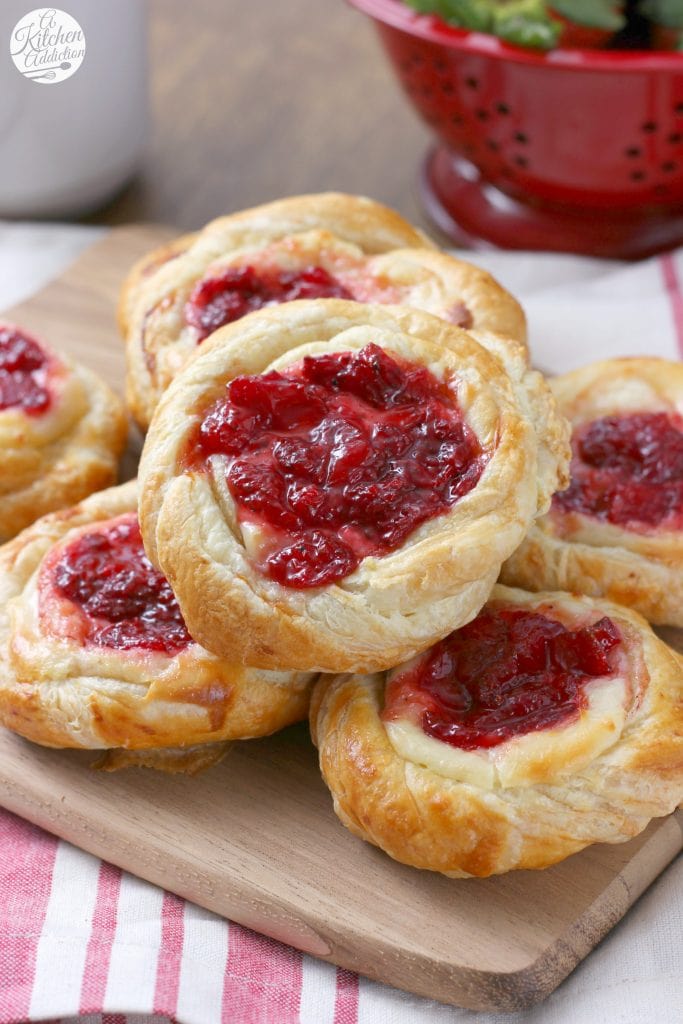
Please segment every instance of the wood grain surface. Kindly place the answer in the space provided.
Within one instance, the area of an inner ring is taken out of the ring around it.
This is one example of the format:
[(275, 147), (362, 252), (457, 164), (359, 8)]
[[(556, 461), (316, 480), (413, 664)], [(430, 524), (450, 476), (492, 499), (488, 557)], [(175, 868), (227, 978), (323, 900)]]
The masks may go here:
[[(137, 768), (109, 775), (91, 770), (92, 754), (43, 749), (0, 730), (0, 804), (100, 857), (229, 918), (339, 965), (418, 994), (475, 1009), (520, 1010), (546, 997), (622, 916), (642, 892), (683, 847), (683, 813), (654, 822), (642, 835), (627, 844), (595, 846), (544, 872), (515, 872), (494, 879), (457, 881), (400, 865), (348, 833), (335, 818), (305, 725), (267, 739), (233, 745), (225, 761), (197, 778), (170, 777)], [(95, 369), (120, 388), (124, 359), (112, 315), (120, 279), (133, 258), (170, 235), (165, 229), (144, 227), (119, 228), (85, 253), (63, 277), (8, 314)], [(666, 635), (683, 650), (680, 631)]]
[(152, 133), (136, 179), (111, 205), (90, 219), (98, 224), (153, 220), (193, 230), (212, 217), (285, 195), (336, 189), (369, 195), (396, 207), (407, 218), (426, 224), (416, 197), (417, 174), (430, 135), (400, 92), (370, 21), (341, 0), (192, 0), (150, 0), (150, 73), (152, 108)]

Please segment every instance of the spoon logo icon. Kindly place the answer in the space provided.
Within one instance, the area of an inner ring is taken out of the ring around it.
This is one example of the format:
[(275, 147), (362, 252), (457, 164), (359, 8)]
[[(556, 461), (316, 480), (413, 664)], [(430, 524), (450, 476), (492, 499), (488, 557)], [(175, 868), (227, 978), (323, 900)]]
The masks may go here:
[(84, 58), (86, 46), (84, 33), (79, 23), (68, 13), (56, 8), (47, 7), (34, 9), (22, 17), (13, 28), (10, 38), (10, 52), (14, 65), (25, 78), (40, 84), (56, 84), (68, 78), (78, 70)]

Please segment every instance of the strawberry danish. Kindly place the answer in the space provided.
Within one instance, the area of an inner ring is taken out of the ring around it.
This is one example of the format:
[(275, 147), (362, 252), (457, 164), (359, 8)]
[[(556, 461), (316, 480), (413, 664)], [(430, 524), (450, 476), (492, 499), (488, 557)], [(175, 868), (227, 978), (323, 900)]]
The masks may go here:
[(145, 557), (137, 518), (135, 481), (94, 495), (72, 509), (44, 517), (0, 549), (0, 722), (27, 738), (47, 746), (114, 750), (107, 765), (138, 762), (182, 771), (202, 766), (223, 750), (223, 741), (266, 735), (306, 716), (312, 676), (285, 672), (260, 672), (218, 659), (192, 640), (169, 584)]
[(141, 527), (149, 558), (169, 577), (191, 633), (214, 653), (258, 667), (332, 671), (380, 669), (396, 664), (472, 617), (486, 599), (505, 558), (516, 548), (537, 513), (547, 508), (552, 492), (566, 482), (567, 428), (541, 375), (529, 370), (524, 349), (514, 341), (480, 333), (472, 335), (436, 317), (415, 310), (328, 299), (294, 302), (257, 312), (216, 332), (165, 393), (146, 439), (141, 465)]
[(311, 727), (323, 774), (340, 820), (354, 833), (406, 864), (456, 877), (492, 875), (514, 869), (542, 869), (596, 842), (619, 843), (640, 833), (652, 818), (671, 813), (683, 798), (683, 666), (679, 657), (657, 638), (639, 614), (610, 602), (554, 592), (532, 594), (498, 585), (476, 618), (409, 662), (383, 674), (320, 676), (311, 702)]
[(7, 323), (0, 323), (0, 542), (10, 538), (43, 514), (62, 508), (115, 481), (119, 458), (125, 446), (127, 435), (127, 422), (122, 403), (97, 375), (84, 367), (69, 363), (23, 329)]
[(634, 608), (655, 624), (683, 627), (683, 364), (655, 358), (632, 358), (601, 361), (554, 379), (551, 384), (561, 408), (573, 425), (570, 487), (554, 497), (550, 511), (532, 527), (527, 538), (503, 568), (502, 581), (531, 589), (560, 588), (609, 598)]
[(160, 396), (182, 366), (214, 330), (260, 308), (298, 299), (335, 298), (382, 304), (402, 304), (427, 310), (463, 327), (490, 330), (524, 341), (526, 320), (518, 303), (487, 272), (435, 250), (427, 238), (394, 212), (368, 199), (336, 193), (288, 198), (212, 221), (196, 236), (186, 236), (146, 256), (131, 272), (123, 287), (119, 319), (127, 350), (127, 394), (132, 413), (146, 429)]

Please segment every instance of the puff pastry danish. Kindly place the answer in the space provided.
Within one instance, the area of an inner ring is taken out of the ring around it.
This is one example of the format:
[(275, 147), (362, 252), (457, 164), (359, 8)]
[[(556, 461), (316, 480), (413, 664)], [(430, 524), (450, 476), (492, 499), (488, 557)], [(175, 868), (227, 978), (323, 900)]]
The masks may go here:
[(161, 393), (204, 338), (219, 327), (261, 307), (294, 299), (332, 297), (417, 306), (463, 326), (496, 331), (521, 340), (525, 339), (525, 319), (519, 303), (485, 271), (434, 250), (427, 238), (389, 209), (368, 199), (332, 193), (288, 198), (210, 222), (197, 236), (187, 236), (149, 255), (133, 269), (123, 286), (119, 317), (127, 348), (127, 395), (133, 415), (146, 428)]
[(122, 403), (97, 375), (58, 356), (43, 343), (15, 325), (0, 322), (0, 542), (7, 540), (43, 514), (66, 506), (115, 481), (119, 457), (126, 445), (127, 423)]
[(214, 333), (163, 396), (145, 443), (140, 470), (142, 531), (148, 556), (169, 577), (192, 634), (215, 653), (259, 667), (367, 671), (394, 665), (471, 618), (487, 597), (504, 559), (518, 544), (537, 512), (547, 508), (552, 492), (566, 481), (568, 430), (541, 375), (528, 369), (524, 349), (513, 341), (483, 334), (475, 336), (421, 311), (328, 299), (293, 302), (255, 313)]
[(126, 763), (150, 763), (176, 771), (198, 766), (197, 757), (211, 759), (221, 750), (220, 741), (265, 735), (306, 716), (312, 677), (304, 674), (253, 671), (218, 659), (192, 641), (168, 584), (144, 556), (136, 514), (136, 482), (98, 493), (71, 509), (44, 517), (0, 549), (0, 722), (24, 737), (47, 746), (97, 749), (126, 748), (104, 763), (104, 768)]
[(637, 613), (608, 602), (550, 592), (534, 594), (498, 586), (476, 619), (410, 662), (386, 674), (321, 676), (311, 699), (311, 727), (325, 781), (332, 792), (336, 814), (351, 831), (404, 863), (457, 877), (490, 875), (518, 868), (544, 868), (595, 842), (619, 843), (641, 832), (652, 818), (672, 812), (683, 796), (683, 665)]
[(653, 623), (683, 626), (683, 365), (653, 357), (604, 360), (554, 379), (551, 383), (561, 409), (573, 425), (571, 484), (568, 490), (555, 496), (549, 513), (532, 527), (527, 538), (503, 568), (502, 581), (531, 589), (558, 588), (605, 596), (636, 609)]

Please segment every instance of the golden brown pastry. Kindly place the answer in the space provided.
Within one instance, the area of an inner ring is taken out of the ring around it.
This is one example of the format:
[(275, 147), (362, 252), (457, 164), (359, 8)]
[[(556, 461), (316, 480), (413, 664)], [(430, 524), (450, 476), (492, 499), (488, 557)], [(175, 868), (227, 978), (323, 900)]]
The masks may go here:
[(519, 868), (544, 868), (595, 842), (621, 843), (643, 830), (651, 819), (672, 812), (683, 797), (683, 665), (637, 613), (609, 602), (551, 592), (534, 594), (498, 586), (477, 618), (422, 655), (386, 674), (321, 676), (311, 699), (311, 730), (338, 817), (351, 831), (406, 864), (455, 876), (485, 876)]
[(565, 484), (569, 433), (541, 376), (528, 368), (523, 347), (492, 335), (473, 335), (421, 311), (328, 299), (294, 302), (258, 312), (216, 332), (166, 391), (151, 426), (141, 460), (141, 526), (148, 557), (169, 577), (192, 634), (217, 654), (263, 668), (370, 671), (394, 665), (469, 619), (485, 601), (504, 559), (517, 546), (537, 512), (546, 509), (555, 487)]
[(631, 358), (600, 361), (551, 381), (561, 409), (573, 425), (571, 484), (568, 490), (554, 497), (549, 513), (532, 527), (527, 538), (503, 568), (502, 581), (532, 589), (555, 588), (608, 597), (635, 609), (653, 623), (683, 626), (683, 364), (654, 358)]
[[(125, 763), (153, 764), (172, 770), (195, 769), (224, 751), (220, 741), (263, 736), (306, 716), (312, 677), (301, 674), (253, 671), (217, 659), (191, 640), (169, 585), (144, 556), (136, 514), (135, 481), (94, 495), (72, 509), (44, 517), (0, 549), (0, 722), (17, 733), (47, 746), (95, 749), (126, 748), (104, 759), (103, 767), (113, 768)], [(146, 752), (131, 759), (130, 752)]]
[(133, 415), (146, 428), (162, 392), (201, 342), (215, 329), (263, 306), (295, 299), (332, 297), (415, 306), (440, 315), (461, 326), (495, 331), (524, 341), (526, 332), (524, 315), (518, 303), (483, 270), (434, 250), (427, 238), (388, 208), (365, 198), (332, 193), (284, 199), (212, 221), (197, 235), (184, 237), (152, 253), (135, 266), (124, 283), (118, 317), (127, 348), (127, 395)]
[(122, 403), (96, 374), (79, 365), (70, 364), (20, 327), (0, 322), (0, 542), (7, 540), (43, 514), (66, 506), (115, 481), (118, 461), (126, 442), (127, 423)]

